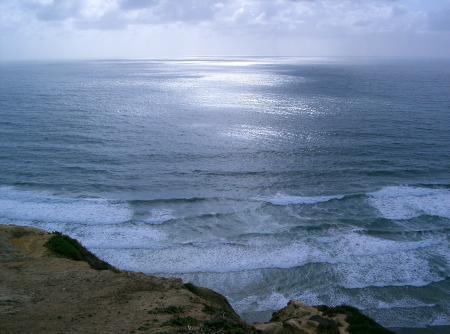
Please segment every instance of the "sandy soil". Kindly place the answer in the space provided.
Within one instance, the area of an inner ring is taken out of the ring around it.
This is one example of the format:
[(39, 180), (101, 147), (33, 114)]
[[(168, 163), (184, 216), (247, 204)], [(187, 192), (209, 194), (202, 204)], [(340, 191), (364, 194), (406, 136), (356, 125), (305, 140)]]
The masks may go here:
[(52, 254), (43, 246), (51, 235), (37, 230), (0, 226), (0, 333), (157, 333), (202, 332), (205, 322), (210, 328), (222, 321), (251, 332), (240, 320), (223, 297), (209, 290), (184, 285), (181, 280), (154, 277), (136, 273), (119, 272), (92, 269), (86, 262), (69, 260)]

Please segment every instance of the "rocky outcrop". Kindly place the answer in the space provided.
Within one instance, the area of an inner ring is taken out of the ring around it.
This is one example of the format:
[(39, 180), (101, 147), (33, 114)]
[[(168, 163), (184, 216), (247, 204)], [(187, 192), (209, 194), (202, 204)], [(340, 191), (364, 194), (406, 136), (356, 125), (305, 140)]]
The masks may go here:
[(316, 308), (308, 306), (297, 301), (290, 301), (286, 307), (279, 311), (273, 314), (271, 322), (264, 324), (258, 324), (254, 326), (262, 333), (275, 334), (312, 334), (316, 333), (331, 334), (347, 334), (349, 325), (346, 321), (343, 315), (326, 316)]
[[(274, 314), (270, 323), (251, 326), (244, 323), (223, 296), (211, 290), (184, 283), (178, 279), (159, 278), (138, 273), (123, 272), (98, 259), (75, 240), (60, 234), (50, 234), (36, 229), (10, 226), (0, 226), (0, 333), (96, 333), (157, 333), (162, 334), (177, 333), (210, 334), (228, 333), (232, 334), (259, 333), (281, 334), (290, 333), (389, 333), (372, 331), (360, 331), (368, 328), (355, 308), (350, 308), (352, 312), (323, 307), (315, 308), (291, 301), (286, 308)], [(385, 329), (373, 322), (380, 329)]]
[(279, 311), (273, 314), (271, 321), (265, 324), (256, 324), (255, 327), (260, 333), (269, 334), (345, 334), (349, 333), (354, 334), (388, 334), (392, 332), (384, 328), (355, 308), (348, 306), (329, 307), (325, 306), (311, 307), (296, 301), (290, 301), (286, 307)]

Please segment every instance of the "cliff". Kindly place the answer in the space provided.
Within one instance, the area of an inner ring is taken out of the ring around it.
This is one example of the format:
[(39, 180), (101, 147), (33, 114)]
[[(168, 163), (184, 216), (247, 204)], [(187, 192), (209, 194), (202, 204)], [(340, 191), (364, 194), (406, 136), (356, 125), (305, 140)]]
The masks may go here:
[(351, 307), (330, 308), (326, 307), (310, 307), (298, 302), (290, 302), (286, 308), (274, 314), (270, 323), (250, 326), (243, 322), (223, 296), (211, 290), (184, 283), (178, 279), (161, 278), (137, 273), (123, 272), (98, 259), (75, 240), (60, 234), (50, 234), (36, 229), (10, 226), (0, 226), (0, 333), (167, 333), (211, 333), (265, 333), (269, 334), (308, 333), (391, 333)]

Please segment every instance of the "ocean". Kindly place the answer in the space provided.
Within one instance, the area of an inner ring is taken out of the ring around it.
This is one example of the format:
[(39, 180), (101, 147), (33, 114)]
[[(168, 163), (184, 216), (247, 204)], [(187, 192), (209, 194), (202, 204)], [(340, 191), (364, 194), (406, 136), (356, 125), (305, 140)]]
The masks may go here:
[(450, 326), (450, 61), (433, 59), (218, 57), (185, 59), (28, 62), (0, 62), (0, 223), (31, 226), (65, 233), (79, 240), (101, 258), (122, 269), (166, 276), (174, 276), (222, 292), (245, 319), (263, 319), (295, 298), (309, 304), (352, 304), (387, 327)]

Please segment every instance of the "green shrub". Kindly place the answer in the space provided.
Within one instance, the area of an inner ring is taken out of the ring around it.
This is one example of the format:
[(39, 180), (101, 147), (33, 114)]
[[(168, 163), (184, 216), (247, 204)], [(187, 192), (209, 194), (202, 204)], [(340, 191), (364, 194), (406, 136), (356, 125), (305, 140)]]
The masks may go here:
[(45, 244), (45, 246), (54, 254), (66, 258), (77, 261), (84, 261), (88, 263), (93, 269), (102, 270), (106, 270), (108, 269), (117, 271), (116, 269), (107, 263), (99, 259), (94, 255), (82, 246), (78, 241), (60, 233), (55, 232)]
[(47, 248), (55, 254), (70, 259), (77, 261), (81, 261), (83, 259), (79, 243), (72, 239), (67, 236), (57, 233), (55, 233), (45, 244)]
[(218, 310), (215, 308), (214, 308), (207, 304), (204, 304), (204, 306), (202, 310), (205, 313), (211, 315), (218, 313)]
[(166, 322), (164, 325), (179, 326), (184, 326), (182, 327), (190, 326), (194, 326), (198, 325), (198, 320), (189, 316), (185, 317), (182, 317), (178, 316)]
[(386, 329), (380, 325), (370, 318), (363, 314), (356, 308), (350, 306), (344, 305), (339, 306), (335, 307), (330, 307), (324, 305), (316, 307), (326, 315), (331, 317), (340, 314), (346, 314), (346, 319), (349, 324), (349, 332), (352, 334), (395, 334), (391, 331)]
[(203, 332), (206, 333), (217, 333), (238, 334), (246, 334), (250, 332), (241, 325), (236, 323), (221, 319), (215, 319), (217, 320), (212, 320), (205, 322), (202, 328)]
[(176, 306), (172, 305), (165, 308), (156, 308), (147, 312), (150, 314), (158, 314), (162, 313), (173, 314), (177, 314), (182, 313), (184, 312), (184, 308), (181, 306)]

